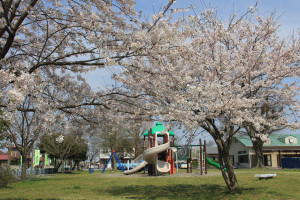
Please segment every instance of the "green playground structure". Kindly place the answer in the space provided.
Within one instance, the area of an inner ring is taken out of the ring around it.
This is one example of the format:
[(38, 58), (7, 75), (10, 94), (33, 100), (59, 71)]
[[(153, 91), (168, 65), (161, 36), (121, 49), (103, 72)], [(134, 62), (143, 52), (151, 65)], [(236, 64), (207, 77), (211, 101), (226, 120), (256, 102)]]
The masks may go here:
[[(220, 170), (221, 170), (221, 168), (220, 164), (217, 163), (212, 161), (207, 157), (206, 158), (207, 163), (215, 167)], [(228, 169), (224, 168), (225, 171), (228, 171), (226, 170)]]

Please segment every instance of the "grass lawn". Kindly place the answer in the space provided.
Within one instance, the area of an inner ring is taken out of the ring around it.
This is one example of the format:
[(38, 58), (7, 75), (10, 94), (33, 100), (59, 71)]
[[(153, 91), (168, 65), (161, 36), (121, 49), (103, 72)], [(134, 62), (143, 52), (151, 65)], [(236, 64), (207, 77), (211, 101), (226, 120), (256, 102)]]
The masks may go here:
[[(175, 176), (165, 176), (151, 177), (143, 175), (123, 175), (118, 171), (107, 171), (103, 174), (99, 171), (89, 175), (87, 171), (70, 174), (56, 174), (49, 176), (43, 176), (23, 182), (18, 182), (13, 184), (8, 187), (0, 189), (0, 199), (104, 199), (166, 199), (205, 199), (209, 200), (214, 199), (273, 199), (300, 199), (300, 170), (279, 170), (257, 169), (237, 169), (235, 170), (242, 193), (236, 194), (229, 194), (221, 174), (219, 170), (209, 170), (208, 175), (202, 176), (195, 174), (187, 174), (184, 170)], [(260, 180), (253, 175), (261, 173), (277, 173), (276, 178), (265, 180)], [(199, 173), (195, 169), (194, 172)]]

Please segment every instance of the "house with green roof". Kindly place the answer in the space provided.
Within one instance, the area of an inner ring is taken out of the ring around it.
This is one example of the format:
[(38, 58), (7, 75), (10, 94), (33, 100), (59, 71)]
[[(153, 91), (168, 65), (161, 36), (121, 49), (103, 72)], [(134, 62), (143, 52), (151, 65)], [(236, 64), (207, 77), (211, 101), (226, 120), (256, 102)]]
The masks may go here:
[[(278, 134), (273, 133), (269, 137), (263, 146), (264, 161), (264, 165), (271, 167), (278, 168), (282, 166), (282, 158), (291, 157), (300, 157), (300, 134)], [(250, 137), (246, 135), (235, 135), (229, 151), (231, 159), (233, 165), (240, 168), (249, 168), (256, 167), (256, 155)]]

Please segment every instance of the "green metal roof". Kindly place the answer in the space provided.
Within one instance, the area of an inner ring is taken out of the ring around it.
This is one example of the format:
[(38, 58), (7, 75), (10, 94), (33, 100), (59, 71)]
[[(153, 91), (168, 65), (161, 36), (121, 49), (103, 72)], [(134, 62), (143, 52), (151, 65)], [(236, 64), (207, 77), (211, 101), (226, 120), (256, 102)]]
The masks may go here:
[[(161, 132), (165, 130), (165, 127), (163, 127), (161, 122), (157, 122), (156, 124), (157, 125), (153, 127), (152, 130), (152, 135), (156, 133), (157, 132)], [(169, 135), (171, 136), (175, 136), (175, 134), (171, 131), (169, 131)], [(148, 136), (148, 132), (151, 130), (146, 131), (143, 135), (145, 136)], [(164, 135), (158, 134), (158, 136), (162, 136)]]
[[(300, 146), (300, 134), (274, 134), (274, 133), (269, 136), (270, 142), (271, 143), (264, 143), (263, 146)], [(247, 135), (242, 135), (238, 136), (233, 136), (238, 140), (244, 145), (249, 147), (253, 147), (252, 142), (249, 136)], [(297, 140), (297, 144), (285, 143), (285, 138), (290, 137), (290, 136), (296, 138)]]
[(247, 135), (238, 135), (240, 136), (235, 135), (234, 138), (241, 142), (244, 146), (249, 146), (247, 147), (251, 146), (252, 148), (252, 145), (253, 147), (252, 142), (249, 136)]

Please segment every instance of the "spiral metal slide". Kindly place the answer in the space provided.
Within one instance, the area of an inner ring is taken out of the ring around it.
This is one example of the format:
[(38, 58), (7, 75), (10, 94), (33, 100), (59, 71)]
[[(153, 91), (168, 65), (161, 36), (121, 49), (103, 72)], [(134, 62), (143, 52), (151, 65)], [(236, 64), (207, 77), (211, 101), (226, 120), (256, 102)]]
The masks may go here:
[[(128, 171), (125, 171), (124, 174), (127, 175), (135, 173), (139, 171), (144, 168), (147, 164), (152, 164), (156, 165), (156, 168), (158, 172), (162, 173), (166, 173), (170, 171), (170, 165), (168, 162), (162, 161), (157, 159), (157, 155), (162, 152), (167, 150), (169, 148), (170, 144), (170, 142), (160, 145), (157, 145), (157, 142), (156, 142), (154, 147), (148, 149), (143, 152), (143, 157), (144, 161), (139, 165), (133, 169)], [(157, 139), (157, 136), (156, 137)]]

